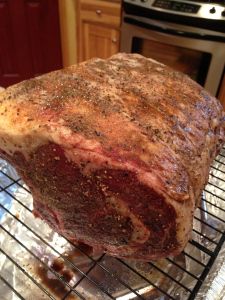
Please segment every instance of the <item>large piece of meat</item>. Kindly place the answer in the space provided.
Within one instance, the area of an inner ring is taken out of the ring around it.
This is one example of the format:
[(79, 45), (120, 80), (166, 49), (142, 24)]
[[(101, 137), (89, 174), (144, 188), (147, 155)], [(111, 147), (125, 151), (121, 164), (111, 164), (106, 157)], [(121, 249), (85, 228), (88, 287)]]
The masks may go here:
[(13, 165), (31, 190), (34, 200), (34, 213), (43, 219), (55, 230), (71, 240), (85, 243), (119, 257), (146, 260), (156, 259), (180, 253), (185, 246), (190, 236), (194, 211), (208, 178), (209, 167), (224, 139), (223, 111), (219, 102), (208, 94), (203, 88), (186, 76), (152, 60), (133, 54), (117, 54), (106, 60), (95, 59), (29, 80), (10, 87), (0, 95), (0, 154)]

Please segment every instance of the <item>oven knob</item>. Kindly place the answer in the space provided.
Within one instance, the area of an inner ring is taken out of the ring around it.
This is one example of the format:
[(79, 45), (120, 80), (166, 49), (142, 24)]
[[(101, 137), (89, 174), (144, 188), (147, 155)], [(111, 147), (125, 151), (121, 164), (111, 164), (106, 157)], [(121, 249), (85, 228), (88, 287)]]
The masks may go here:
[(224, 18), (225, 17), (225, 10), (221, 12), (221, 14)]
[(214, 14), (216, 11), (215, 7), (213, 7), (208, 11), (212, 14)]

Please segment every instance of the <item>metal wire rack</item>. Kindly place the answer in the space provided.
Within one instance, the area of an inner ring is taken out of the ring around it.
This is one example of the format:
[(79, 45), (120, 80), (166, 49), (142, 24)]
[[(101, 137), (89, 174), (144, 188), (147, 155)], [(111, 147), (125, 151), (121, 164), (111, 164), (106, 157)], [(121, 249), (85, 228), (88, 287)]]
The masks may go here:
[[(155, 262), (144, 263), (136, 262), (110, 257), (105, 254), (92, 254), (89, 248), (82, 245), (76, 245), (48, 229), (46, 233), (43, 229), (44, 223), (40, 220), (35, 219), (32, 214), (32, 207), (28, 204), (31, 199), (29, 191), (14, 171), (10, 171), (6, 163), (0, 170), (0, 291), (1, 299), (10, 299), (2, 296), (13, 294), (13, 299), (113, 299), (121, 300), (136, 299), (195, 299), (211, 268), (222, 248), (225, 238), (225, 147), (212, 165), (208, 183), (202, 197), (201, 206), (196, 209), (194, 220), (193, 237), (179, 257), (166, 259)], [(7, 219), (11, 221), (8, 223), (3, 221)]]

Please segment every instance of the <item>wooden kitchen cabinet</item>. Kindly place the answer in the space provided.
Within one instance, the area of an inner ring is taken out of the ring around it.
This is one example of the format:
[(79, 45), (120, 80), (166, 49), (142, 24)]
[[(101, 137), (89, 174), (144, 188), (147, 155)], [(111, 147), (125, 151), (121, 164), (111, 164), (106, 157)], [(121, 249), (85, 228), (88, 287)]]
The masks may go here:
[(42, 74), (62, 67), (62, 59), (59, 22), (58, 7), (58, 2), (54, 0), (0, 0), (0, 86), (6, 87), (13, 84), (28, 78)]
[(94, 57), (106, 58), (119, 51), (119, 31), (115, 29), (104, 27), (102, 25), (98, 25), (89, 23), (84, 23), (83, 25), (84, 39), (83, 44), (82, 59), (85, 60)]
[(95, 57), (106, 58), (118, 52), (119, 50), (120, 33), (121, 9), (121, 5), (120, 1), (111, 1), (89, 0), (78, 0), (78, 62), (86, 60)]

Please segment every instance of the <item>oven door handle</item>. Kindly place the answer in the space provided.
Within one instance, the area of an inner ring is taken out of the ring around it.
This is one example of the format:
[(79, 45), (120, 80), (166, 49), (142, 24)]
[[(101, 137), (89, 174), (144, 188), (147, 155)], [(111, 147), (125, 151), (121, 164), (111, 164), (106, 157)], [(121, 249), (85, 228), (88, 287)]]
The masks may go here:
[(190, 32), (168, 27), (162, 26), (157, 25), (144, 22), (141, 21), (134, 18), (129, 17), (125, 16), (124, 18), (124, 22), (130, 24), (138, 26), (144, 28), (148, 29), (167, 34), (174, 35), (187, 38), (215, 41), (221, 42), (225, 42), (225, 36), (219, 36), (207, 34), (203, 34), (195, 32)]

